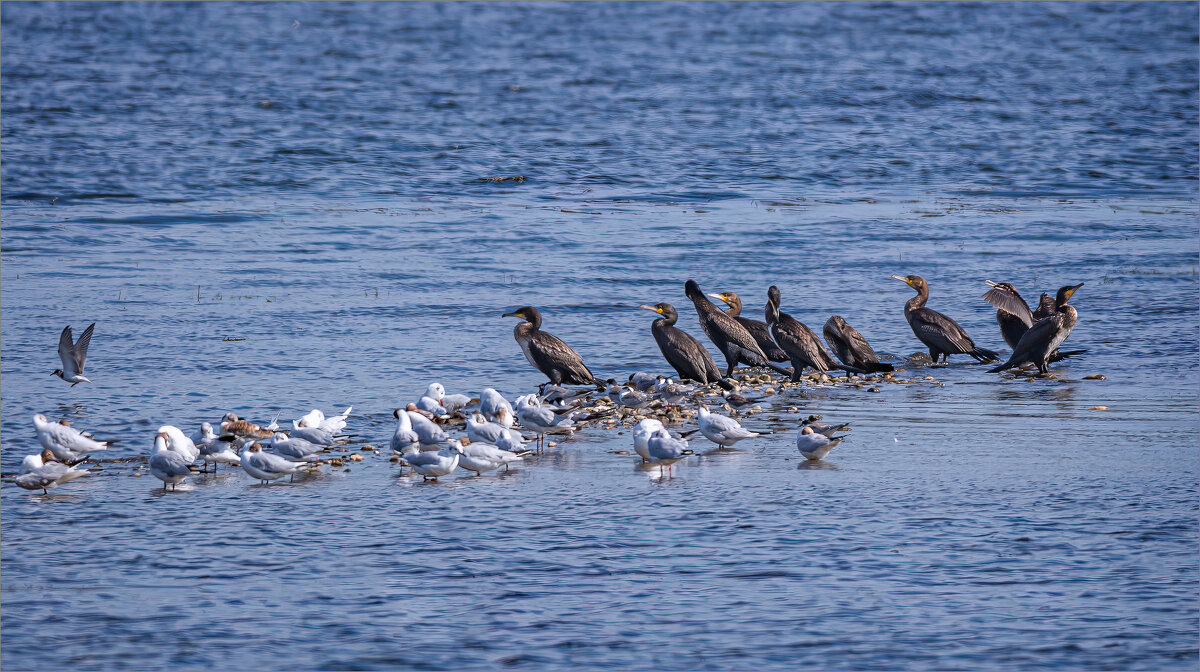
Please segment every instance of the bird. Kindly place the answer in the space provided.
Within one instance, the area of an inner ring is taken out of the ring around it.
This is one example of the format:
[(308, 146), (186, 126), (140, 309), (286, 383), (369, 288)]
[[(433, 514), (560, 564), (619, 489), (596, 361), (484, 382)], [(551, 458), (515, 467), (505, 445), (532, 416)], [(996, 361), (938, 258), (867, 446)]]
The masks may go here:
[(791, 378), (793, 382), (801, 380), (803, 369), (810, 366), (822, 373), (835, 368), (840, 368), (812, 330), (786, 313), (780, 312), (780, 292), (777, 286), (773, 285), (768, 288), (768, 300), (765, 311), (766, 321), (776, 342), (790, 356), (793, 367)]
[(632, 409), (644, 408), (652, 403), (654, 399), (652, 395), (644, 393), (633, 387), (629, 387), (622, 385), (618, 385), (615, 380), (610, 378), (606, 383), (606, 393), (609, 398), (619, 406)]
[[(318, 427), (295, 427), (289, 433), (289, 438), (297, 438), (322, 446), (331, 446), (335, 445), (336, 441), (332, 433)], [(258, 438), (270, 438), (274, 436), (274, 432), (267, 436)]]
[(579, 390), (567, 388), (549, 383), (539, 386), (540, 392), (540, 397), (542, 401), (552, 403), (556, 402), (565, 403), (569, 403), (586, 396), (592, 392), (588, 389)]
[(164, 493), (169, 485), (173, 489), (193, 472), (190, 466), (192, 461), (179, 451), (171, 449), (169, 434), (160, 430), (156, 435), (152, 452), (148, 462), (149, 472), (164, 483), (163, 487)]
[[(674, 368), (681, 379), (691, 379), (705, 384), (717, 381), (721, 378), (719, 370), (709, 351), (695, 338), (676, 326), (678, 314), (674, 306), (668, 303), (659, 303), (653, 306), (642, 305), (638, 308), (648, 310), (664, 316), (652, 322), (651, 329), (654, 339), (667, 362)], [(648, 385), (652, 386), (655, 381), (654, 377), (644, 374), (649, 378)]]
[(507, 416), (508, 422), (507, 426), (511, 427), (513, 416), (513, 411), (512, 406), (506, 398), (494, 389), (489, 387), (484, 389), (480, 394), (480, 399), (479, 412), (483, 414), (487, 419), (503, 424), (501, 420), (502, 416)]
[(391, 439), (390, 446), (391, 450), (396, 453), (402, 454), (411, 446), (419, 445), (420, 439), (418, 435), (413, 429), (409, 415), (404, 409), (395, 409), (393, 415), (398, 421), (396, 429)]
[(316, 428), (335, 436), (347, 425), (347, 419), (352, 410), (352, 406), (346, 409), (342, 414), (335, 416), (325, 416), (320, 409), (314, 409), (300, 419), (293, 422), (293, 428)]
[[(639, 390), (644, 392), (652, 389), (657, 380), (657, 375), (639, 371), (630, 374), (628, 382), (633, 383)], [(639, 308), (646, 308), (646, 306), (642, 306)]]
[(522, 457), (516, 453), (485, 442), (466, 441), (461, 444), (462, 453), (459, 457), (458, 467), (475, 472), (479, 475), (486, 471), (491, 471), (503, 466), (507, 472), (512, 463), (524, 461)]
[(532, 430), (537, 433), (539, 449), (544, 441), (544, 435), (548, 433), (558, 433), (573, 434), (574, 428), (574, 422), (568, 418), (559, 418), (552, 409), (541, 405), (536, 395), (526, 395), (517, 399), (516, 412), (517, 418), (522, 427)]
[(727, 364), (726, 377), (731, 377), (736, 364), (741, 362), (751, 366), (765, 366), (789, 376), (792, 372), (776, 365), (769, 361), (753, 337), (744, 326), (718, 309), (700, 289), (695, 281), (689, 279), (685, 284), (685, 293), (694, 305), (703, 331), (725, 357)]
[(672, 437), (670, 433), (663, 427), (654, 431), (650, 436), (647, 442), (647, 454), (650, 462), (659, 464), (661, 476), (664, 466), (670, 469), (674, 463), (694, 453), (688, 447), (688, 443), (686, 439)]
[(1071, 286), (1063, 286), (1058, 290), (1055, 300), (1057, 308), (1055, 313), (1036, 322), (1023, 335), (1007, 361), (988, 372), (998, 372), (1028, 363), (1034, 363), (1040, 373), (1047, 373), (1051, 355), (1068, 336), (1078, 320), (1077, 312), (1073, 306), (1068, 305), (1068, 301), (1084, 283)]
[(222, 463), (232, 464), (236, 466), (240, 466), (240, 458), (233, 449), (230, 442), (221, 440), (209, 422), (203, 422), (199, 432), (193, 435), (191, 439), (200, 452), (200, 456), (206, 466), (212, 464), (215, 473), (217, 464)]
[(803, 424), (815, 432), (823, 435), (829, 438), (834, 438), (833, 434), (840, 431), (849, 431), (851, 428), (849, 423), (840, 424), (835, 426), (827, 423), (815, 422), (810, 421)]
[(33, 419), (39, 443), (53, 454), (56, 460), (69, 464), (76, 463), (89, 453), (107, 449), (112, 441), (97, 441), (84, 435), (67, 424), (51, 423), (43, 414), (34, 414)]
[(639, 421), (633, 431), (634, 451), (646, 462), (650, 460), (648, 452), (648, 442), (651, 435), (656, 431), (665, 427), (662, 422), (653, 418), (646, 418)]
[(86, 328), (77, 341), (72, 341), (72, 331), (70, 326), (65, 326), (60, 335), (58, 350), (62, 365), (61, 369), (54, 370), (51, 375), (59, 377), (65, 381), (70, 382), (72, 387), (82, 382), (93, 383), (83, 375), (88, 348), (94, 331), (95, 323), (93, 323)]
[(917, 338), (928, 347), (932, 363), (936, 365), (940, 356), (944, 363), (950, 354), (968, 354), (981, 363), (1000, 359), (998, 353), (975, 345), (962, 327), (952, 319), (941, 313), (925, 307), (929, 295), (928, 284), (922, 277), (914, 275), (903, 276), (891, 275), (892, 278), (904, 282), (917, 291), (917, 296), (907, 301), (904, 310), (906, 319)]
[[(987, 302), (997, 308), (996, 318), (1006, 343), (1015, 350), (1021, 338), (1034, 323), (1055, 313), (1056, 309), (1056, 300), (1043, 292), (1037, 312), (1033, 312), (1019, 294), (1014, 286), (1009, 283), (984, 282), (992, 288), (981, 296)], [(1049, 357), (1050, 362), (1059, 361), (1065, 358), (1085, 353), (1087, 349), (1064, 351), (1055, 350)]]
[[(246, 420), (240, 418), (235, 414), (231, 412), (225, 414), (220, 425), (220, 431), (221, 435), (232, 435), (237, 437), (268, 438), (273, 436), (273, 430), (264, 428)], [(296, 426), (297, 421), (292, 424)]]
[(698, 413), (698, 423), (702, 434), (711, 441), (723, 447), (729, 447), (742, 440), (760, 436), (760, 434), (746, 430), (735, 420), (723, 415), (711, 413), (705, 405), (699, 405), (697, 409)]
[(48, 494), (48, 489), (52, 488), (80, 477), (88, 475), (88, 471), (75, 468), (55, 460), (53, 453), (46, 448), (39, 454), (26, 456), (22, 463), (22, 472), (14, 481), (17, 486), (29, 490), (42, 489), (44, 494)]
[(182, 432), (179, 428), (169, 425), (159, 427), (158, 432), (167, 435), (167, 449), (171, 451), (179, 454), (186, 459), (188, 464), (195, 462), (200, 456), (200, 451), (193, 441)]
[(411, 453), (405, 456), (410, 467), (423, 476), (423, 480), (432, 480), (436, 481), (438, 477), (452, 473), (458, 466), (464, 450), (460, 443), (447, 439), (444, 443), (447, 447), (442, 451), (429, 451), (417, 453)]
[(477, 442), (487, 444), (495, 445), (505, 450), (516, 452), (522, 448), (524, 442), (519, 432), (489, 421), (480, 413), (475, 413), (466, 421), (466, 428), (468, 439), (473, 443)]
[[(894, 370), (893, 364), (881, 363), (877, 355), (863, 336), (840, 316), (835, 315), (830, 317), (823, 327), (823, 336), (833, 355), (844, 364), (865, 373), (890, 372)], [(847, 367), (846, 372), (848, 378), (853, 369)]]
[(555, 385), (568, 384), (590, 384), (595, 379), (578, 353), (560, 339), (540, 329), (542, 322), (540, 311), (531, 306), (526, 306), (502, 315), (504, 317), (520, 317), (523, 321), (514, 327), (514, 337), (530, 363), (549, 378), (549, 382)]
[(294, 476), (304, 465), (285, 458), (281, 456), (264, 452), (259, 443), (253, 442), (247, 449), (241, 460), (241, 466), (250, 476), (265, 483), (288, 475), (294, 481)]
[(723, 292), (716, 294), (708, 294), (709, 297), (719, 299), (727, 305), (723, 312), (744, 326), (758, 344), (769, 360), (776, 362), (787, 362), (791, 359), (778, 345), (772, 338), (768, 325), (764, 322), (741, 316), (742, 304), (740, 296), (733, 292)]
[(425, 411), (438, 415), (447, 415), (447, 409), (441, 405), (441, 401), (445, 396), (445, 391), (443, 386), (439, 383), (434, 382), (429, 385), (425, 393), (417, 402), (417, 407)]
[(663, 376), (658, 376), (653, 389), (667, 405), (676, 405), (685, 398), (692, 392), (695, 391), (697, 386), (688, 386), (677, 383)]
[(449, 438), (445, 431), (430, 419), (420, 413), (412, 403), (406, 409), (413, 431), (417, 434), (419, 443), (422, 450), (431, 450), (444, 444)]
[(319, 454), (325, 447), (307, 441), (301, 438), (289, 437), (282, 433), (275, 433), (271, 445), (274, 452), (292, 462), (316, 462), (320, 459)]
[(810, 426), (804, 426), (797, 437), (797, 448), (802, 455), (809, 460), (819, 460), (824, 458), (830, 451), (834, 447), (840, 443), (844, 437), (832, 438), (817, 432)]

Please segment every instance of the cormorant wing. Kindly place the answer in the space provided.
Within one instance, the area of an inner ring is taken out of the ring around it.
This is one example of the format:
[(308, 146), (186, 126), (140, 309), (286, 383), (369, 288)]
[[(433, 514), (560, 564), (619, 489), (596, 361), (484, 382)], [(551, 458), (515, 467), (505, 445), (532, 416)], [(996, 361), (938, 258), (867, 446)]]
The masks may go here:
[(910, 327), (922, 342), (934, 344), (941, 351), (956, 354), (962, 354), (971, 352), (975, 346), (969, 337), (959, 324), (947, 316), (931, 309), (925, 308), (920, 308), (909, 313)]
[(1009, 313), (1017, 317), (1028, 327), (1034, 323), (1033, 314), (1024, 300), (1016, 292), (1002, 285), (998, 285), (992, 288), (982, 295), (983, 299), (994, 307)]
[(576, 384), (591, 382), (594, 378), (590, 371), (584, 364), (581, 356), (562, 340), (544, 331), (538, 330), (531, 334), (531, 351), (538, 364), (538, 368), (544, 371), (554, 368), (560, 368), (571, 375), (564, 378), (564, 382)]
[(1041, 355), (1043, 350), (1048, 350), (1055, 336), (1062, 327), (1063, 316), (1057, 313), (1036, 322), (1021, 338), (1008, 361), (1017, 362), (1033, 361), (1032, 357)]

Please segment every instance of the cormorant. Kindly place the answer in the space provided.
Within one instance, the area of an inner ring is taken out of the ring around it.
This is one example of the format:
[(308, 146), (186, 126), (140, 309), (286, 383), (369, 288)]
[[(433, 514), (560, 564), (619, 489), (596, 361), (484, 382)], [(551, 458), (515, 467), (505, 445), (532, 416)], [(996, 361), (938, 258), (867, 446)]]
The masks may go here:
[[(1035, 322), (1055, 314), (1057, 307), (1056, 301), (1047, 294), (1043, 292), (1037, 311), (1031, 312), (1027, 304), (1011, 284), (985, 281), (992, 288), (981, 297), (997, 309), (997, 320), (1001, 328), (1002, 334), (1009, 347), (1015, 349), (1021, 338)], [(1085, 349), (1062, 352), (1056, 350), (1050, 354), (1049, 362), (1059, 361), (1067, 357), (1088, 352)]]
[(929, 297), (928, 285), (922, 277), (914, 275), (904, 276), (894, 275), (890, 277), (904, 282), (917, 291), (918, 295), (905, 303), (905, 315), (915, 335), (928, 347), (932, 361), (935, 365), (940, 357), (947, 362), (949, 354), (968, 354), (980, 362), (1000, 359), (998, 353), (975, 345), (962, 327), (952, 319), (936, 311), (924, 307)]
[[(840, 316), (835, 315), (830, 317), (823, 327), (824, 338), (832, 353), (844, 364), (866, 372), (889, 372), (895, 370), (891, 364), (880, 363), (878, 357), (864, 337)], [(852, 369), (847, 369), (847, 377)]]
[(740, 362), (753, 366), (767, 366), (781, 373), (791, 375), (790, 371), (772, 364), (767, 358), (755, 340), (744, 326), (718, 309), (705, 295), (694, 280), (688, 280), (685, 285), (685, 293), (695, 306), (702, 329), (722, 353), (725, 357), (728, 365), (725, 376), (732, 376), (735, 365)]
[(1055, 313), (1036, 322), (1021, 338), (1009, 359), (1003, 364), (988, 371), (998, 372), (1027, 363), (1034, 363), (1040, 373), (1047, 373), (1051, 355), (1068, 336), (1077, 322), (1077, 311), (1067, 303), (1071, 297), (1084, 283), (1072, 286), (1064, 286), (1058, 290), (1055, 301), (1056, 309)]
[(772, 339), (768, 325), (764, 322), (741, 316), (742, 302), (738, 294), (731, 292), (724, 292), (717, 294), (708, 294), (707, 296), (721, 300), (728, 306), (723, 312), (745, 327), (770, 361), (777, 362), (789, 362), (789, 357)]
[(718, 368), (707, 349), (695, 338), (675, 326), (678, 318), (676, 309), (670, 303), (660, 303), (653, 306), (641, 305), (640, 309), (649, 310), (664, 316), (653, 321), (651, 329), (655, 339), (666, 360), (677, 372), (680, 378), (695, 380), (705, 384), (715, 382), (721, 378)]
[[(773, 285), (768, 288), (768, 300), (765, 311), (765, 317), (775, 341), (789, 355), (793, 366), (792, 381), (800, 381), (803, 368), (810, 366), (822, 373), (839, 367), (814, 333), (806, 326), (785, 313), (780, 313), (780, 290)], [(862, 371), (854, 367), (854, 371)]]
[(559, 338), (540, 330), (542, 319), (539, 311), (534, 307), (526, 306), (509, 313), (504, 313), (504, 317), (516, 316), (524, 319), (514, 329), (514, 337), (520, 346), (528, 361), (547, 376), (552, 384), (591, 384), (594, 380), (592, 373), (584, 364), (579, 354)]

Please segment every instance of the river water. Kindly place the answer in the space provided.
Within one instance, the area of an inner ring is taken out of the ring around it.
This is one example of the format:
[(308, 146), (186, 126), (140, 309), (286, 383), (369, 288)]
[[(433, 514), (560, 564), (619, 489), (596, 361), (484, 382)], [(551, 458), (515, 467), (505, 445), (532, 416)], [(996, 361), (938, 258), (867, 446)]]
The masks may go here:
[[(1195, 669), (1198, 662), (1198, 478), (1197, 3), (710, 3), (167, 3), (3, 3), (0, 471), (10, 475), (37, 444), (29, 417), (39, 412), (119, 440), (95, 474), (42, 495), (2, 482), (2, 665), (7, 669), (799, 669)], [(531, 303), (602, 379), (642, 370), (667, 373), (639, 303), (674, 302), (686, 331), (701, 333), (681, 287), (691, 277), (707, 291), (740, 291), (750, 314), (760, 314), (768, 284), (781, 286), (784, 310), (818, 331), (829, 314), (843, 314), (911, 384), (815, 384), (766, 398), (744, 424), (773, 433), (721, 453), (701, 437), (670, 480), (635, 465), (628, 428), (590, 427), (508, 473), (421, 483), (378, 454), (299, 482), (260, 487), (239, 470), (194, 477), (175, 494), (136, 474), (159, 424), (192, 429), (229, 411), (263, 422), (352, 406), (350, 451), (389, 440), (393, 411), (439, 380), (452, 392), (524, 394), (544, 379), (525, 362), (502, 313)], [(1080, 321), (1067, 344), (1089, 352), (1054, 366), (1055, 379), (990, 374), (963, 361), (927, 369), (901, 311), (912, 290), (887, 276), (914, 273), (930, 281), (930, 306), (956, 318), (981, 345), (1006, 352), (982, 281), (1012, 281), (1028, 299), (1078, 281)], [(51, 378), (59, 330), (97, 322), (84, 386)], [(822, 462), (804, 462), (793, 445), (802, 416), (853, 424), (851, 435)]]

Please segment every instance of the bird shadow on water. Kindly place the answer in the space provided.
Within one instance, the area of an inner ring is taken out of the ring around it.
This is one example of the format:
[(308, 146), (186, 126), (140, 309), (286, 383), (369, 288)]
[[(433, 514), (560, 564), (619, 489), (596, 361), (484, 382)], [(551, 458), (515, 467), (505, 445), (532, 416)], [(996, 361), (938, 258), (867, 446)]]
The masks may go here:
[(152, 497), (159, 498), (166, 496), (171, 496), (177, 494), (191, 494), (197, 490), (192, 484), (179, 484), (173, 488), (166, 488), (160, 487), (152, 489), (148, 494)]
[(839, 468), (836, 464), (819, 460), (811, 460), (805, 459), (797, 465), (797, 469), (802, 470), (839, 470)]

